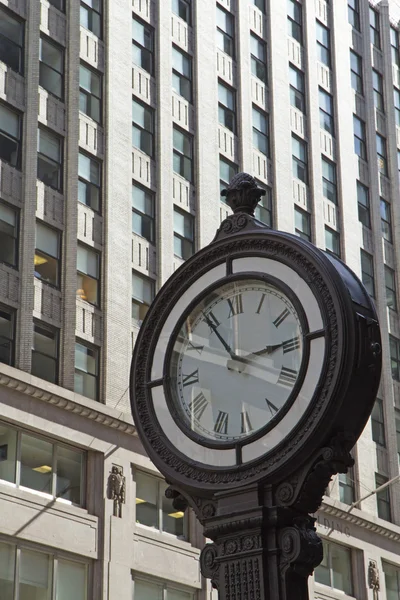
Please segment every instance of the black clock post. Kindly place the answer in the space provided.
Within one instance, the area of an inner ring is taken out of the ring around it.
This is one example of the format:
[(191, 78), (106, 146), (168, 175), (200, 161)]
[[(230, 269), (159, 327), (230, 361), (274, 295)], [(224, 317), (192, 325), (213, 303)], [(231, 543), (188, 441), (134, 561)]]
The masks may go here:
[(374, 305), (360, 280), (340, 259), (291, 234), (272, 230), (253, 216), (260, 197), (265, 193), (250, 175), (242, 173), (234, 177), (224, 194), (234, 214), (223, 221), (212, 243), (194, 255), (170, 277), (156, 297), (141, 328), (132, 358), (130, 395), (133, 417), (140, 437), (149, 456), (170, 484), (167, 493), (178, 511), (192, 506), (210, 542), (206, 544), (200, 556), (201, 571), (218, 590), (220, 600), (308, 600), (308, 577), (324, 556), (311, 514), (318, 509), (331, 476), (346, 472), (353, 463), (351, 451), (370, 415), (377, 392), (381, 370), (380, 330)]

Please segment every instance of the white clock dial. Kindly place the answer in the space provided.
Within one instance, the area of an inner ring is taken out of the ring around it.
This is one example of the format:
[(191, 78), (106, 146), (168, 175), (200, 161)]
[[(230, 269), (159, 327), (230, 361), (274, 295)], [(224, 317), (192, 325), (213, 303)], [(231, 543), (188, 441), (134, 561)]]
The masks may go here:
[(193, 433), (212, 442), (234, 443), (243, 441), (268, 424), (286, 405), (300, 376), (304, 352), (304, 324), (293, 302), (280, 287), (261, 279), (250, 278), (238, 279), (222, 285), (199, 302), (186, 318), (176, 337), (170, 361), (170, 370), (172, 397), (181, 419)]

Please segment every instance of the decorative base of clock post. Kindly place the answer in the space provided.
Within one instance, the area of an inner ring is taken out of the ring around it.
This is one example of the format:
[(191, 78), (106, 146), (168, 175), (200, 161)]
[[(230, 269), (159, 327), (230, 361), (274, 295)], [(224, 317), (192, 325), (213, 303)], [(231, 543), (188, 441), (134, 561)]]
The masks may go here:
[(309, 600), (307, 579), (322, 559), (322, 543), (316, 533), (313, 519), (307, 515), (295, 515), (286, 509), (262, 508), (225, 518), (221, 517), (208, 520), (204, 529), (204, 534), (215, 541), (207, 544), (201, 552), (200, 563), (203, 576), (210, 578), (213, 586), (219, 589), (219, 600)]

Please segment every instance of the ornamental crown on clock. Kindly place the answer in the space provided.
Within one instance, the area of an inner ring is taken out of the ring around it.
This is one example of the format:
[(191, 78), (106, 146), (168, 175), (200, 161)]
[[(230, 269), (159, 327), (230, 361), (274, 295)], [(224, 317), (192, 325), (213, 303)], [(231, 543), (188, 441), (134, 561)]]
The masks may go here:
[(193, 307), (185, 317), (174, 341), (170, 364), (172, 399), (183, 421), (192, 432), (214, 442), (233, 442), (243, 440), (279, 418), (279, 414), (288, 402), (298, 381), (304, 357), (304, 318), (301, 308), (293, 297), (277, 283), (255, 276), (224, 283), (210, 292)]

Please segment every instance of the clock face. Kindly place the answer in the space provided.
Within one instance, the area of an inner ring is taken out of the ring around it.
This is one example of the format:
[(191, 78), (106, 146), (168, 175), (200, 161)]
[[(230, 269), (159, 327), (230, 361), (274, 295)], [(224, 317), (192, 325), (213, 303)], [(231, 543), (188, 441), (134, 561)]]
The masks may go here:
[(211, 443), (224, 444), (241, 444), (280, 419), (284, 414), (301, 379), (305, 357), (305, 337), (306, 319), (295, 296), (286, 287), (273, 280), (252, 277), (230, 280), (214, 289), (198, 301), (193, 303), (178, 328), (172, 348), (169, 364), (171, 398), (181, 423), (193, 434)]

